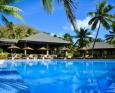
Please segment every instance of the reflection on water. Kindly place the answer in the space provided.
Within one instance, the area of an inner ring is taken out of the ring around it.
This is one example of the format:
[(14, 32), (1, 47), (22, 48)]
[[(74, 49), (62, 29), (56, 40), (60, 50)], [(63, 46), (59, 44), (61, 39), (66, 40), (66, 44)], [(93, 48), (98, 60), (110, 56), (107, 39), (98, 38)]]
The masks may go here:
[[(43, 60), (45, 61), (40, 60), (37, 62), (32, 61), (22, 62), (16, 62), (12, 64), (8, 63), (7, 63), (6, 67), (7, 69), (16, 70), (19, 72), (23, 79), (30, 88), (31, 89), (31, 93), (115, 93), (115, 61), (111, 61), (97, 60), (92, 61), (82, 60)], [(15, 91), (14, 87), (15, 88), (17, 89), (19, 88), (24, 89), (22, 88), (27, 89), (25, 86), (23, 87), (22, 82), (18, 82), (18, 84), (10, 81), (6, 81), (9, 83), (4, 83), (2, 86), (5, 84), (8, 85), (8, 84), (10, 85), (9, 90), (11, 86), (13, 86), (12, 90)], [(0, 82), (4, 82), (1, 80)], [(1, 83), (0, 84), (1, 86)], [(11, 83), (13, 84), (10, 84)]]
[(0, 71), (0, 93), (30, 93), (28, 86), (26, 86), (26, 85), (22, 79), (19, 75), (17, 71)]

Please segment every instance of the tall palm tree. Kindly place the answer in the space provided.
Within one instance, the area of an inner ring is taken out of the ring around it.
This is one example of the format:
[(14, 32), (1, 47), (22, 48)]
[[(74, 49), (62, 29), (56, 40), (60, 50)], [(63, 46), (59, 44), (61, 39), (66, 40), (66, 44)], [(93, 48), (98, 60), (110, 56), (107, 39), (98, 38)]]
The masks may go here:
[(108, 43), (109, 41), (110, 44), (114, 44), (115, 46), (115, 23), (113, 24), (112, 25), (111, 29), (113, 30), (109, 31), (109, 34), (106, 34), (105, 37)]
[(76, 34), (77, 35), (72, 37), (77, 39), (77, 40), (75, 44), (76, 45), (77, 44), (79, 49), (80, 48), (81, 48), (85, 46), (89, 43), (89, 41), (91, 34), (92, 33), (88, 32), (88, 29), (80, 28), (80, 30), (75, 32)]
[(75, 15), (73, 10), (76, 9), (76, 0), (42, 0), (42, 3), (45, 9), (49, 12), (51, 12), (53, 7), (54, 1), (58, 3), (62, 4), (65, 10), (67, 17), (72, 25), (75, 31), (76, 29), (77, 31), (76, 24), (76, 20)]
[(89, 15), (93, 18), (89, 21), (89, 25), (91, 25), (92, 30), (94, 30), (98, 27), (96, 36), (93, 44), (92, 51), (92, 58), (93, 56), (93, 49), (95, 45), (95, 42), (99, 32), (101, 24), (106, 30), (110, 29), (110, 24), (114, 22), (115, 20), (115, 15), (110, 14), (110, 11), (115, 7), (109, 4), (106, 4), (108, 3), (104, 0), (104, 1), (98, 4), (96, 8), (96, 12), (89, 12)]
[(4, 13), (7, 14), (11, 15), (24, 21), (21, 15), (19, 14), (22, 10), (16, 7), (11, 5), (13, 3), (17, 1), (18, 0), (0, 0), (0, 16), (3, 16)]

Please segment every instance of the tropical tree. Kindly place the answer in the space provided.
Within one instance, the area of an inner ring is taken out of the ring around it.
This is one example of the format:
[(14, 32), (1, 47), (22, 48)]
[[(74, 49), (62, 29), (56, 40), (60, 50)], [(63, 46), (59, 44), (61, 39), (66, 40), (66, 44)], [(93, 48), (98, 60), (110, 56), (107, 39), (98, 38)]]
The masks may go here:
[(109, 34), (106, 34), (105, 37), (108, 43), (109, 42), (111, 44), (115, 45), (115, 22), (113, 25), (112, 23), (111, 31), (109, 31)]
[(23, 20), (22, 16), (19, 14), (22, 10), (16, 7), (11, 5), (13, 3), (17, 1), (18, 0), (0, 0), (0, 16), (3, 16), (3, 14), (8, 14), (20, 19)]
[(42, 3), (46, 11), (47, 10), (49, 12), (51, 12), (53, 8), (54, 1), (60, 4), (62, 4), (63, 8), (64, 7), (67, 17), (72, 25), (75, 31), (76, 29), (77, 31), (76, 26), (76, 20), (75, 15), (73, 10), (76, 9), (77, 9), (76, 6), (76, 0), (42, 0)]
[(93, 40), (95, 40), (95, 42), (103, 42), (105, 41), (101, 38), (97, 38)]
[(68, 33), (66, 33), (63, 35), (63, 39), (70, 42), (72, 45), (74, 44), (72, 36)]
[(15, 27), (12, 21), (11, 23), (6, 17), (2, 15), (2, 19), (3, 23), (7, 26), (9, 32), (10, 30), (11, 33), (10, 38), (16, 39), (16, 32)]
[(95, 41), (96, 42), (103, 42), (105, 41), (101, 38), (96, 38), (96, 39), (92, 37), (88, 40), (91, 42), (91, 43)]
[(91, 25), (91, 29), (94, 30), (98, 27), (96, 36), (93, 44), (92, 51), (92, 57), (93, 55), (93, 49), (95, 45), (96, 39), (98, 35), (100, 28), (101, 24), (106, 30), (110, 29), (110, 24), (114, 22), (115, 20), (115, 15), (110, 14), (110, 11), (115, 7), (109, 4), (108, 5), (106, 1), (104, 1), (100, 3), (96, 6), (96, 12), (89, 12), (88, 14), (92, 17), (90, 21), (89, 20), (89, 25)]
[(89, 42), (90, 36), (91, 38), (91, 34), (92, 33), (88, 32), (88, 29), (80, 28), (80, 30), (75, 32), (75, 34), (77, 35), (73, 36), (72, 37), (77, 39), (75, 43), (75, 46), (77, 43), (78, 49), (83, 47), (87, 45)]
[[(21, 39), (29, 36), (34, 34), (37, 34), (39, 31), (30, 27), (25, 25), (18, 25), (18, 24), (11, 23), (11, 25), (8, 24), (8, 25), (5, 25), (5, 26), (0, 26), (0, 38), (9, 38), (9, 39)], [(29, 29), (31, 29), (31, 31)], [(5, 24), (5, 23), (4, 23)], [(12, 26), (13, 25), (13, 26)], [(28, 30), (29, 30), (29, 31)]]

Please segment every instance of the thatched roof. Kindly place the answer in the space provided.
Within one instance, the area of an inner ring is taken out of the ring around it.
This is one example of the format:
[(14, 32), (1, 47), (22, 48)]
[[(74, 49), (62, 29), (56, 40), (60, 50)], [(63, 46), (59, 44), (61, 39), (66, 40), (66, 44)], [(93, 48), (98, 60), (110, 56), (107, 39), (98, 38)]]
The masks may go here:
[[(104, 42), (96, 42), (94, 48), (95, 49), (115, 49), (115, 47), (114, 46)], [(91, 50), (93, 46), (93, 43), (91, 43), (87, 46), (82, 48), (81, 50)]]
[(32, 35), (28, 37), (21, 40), (19, 41), (23, 41), (24, 43), (24, 41), (31, 42), (38, 42), (51, 43), (58, 43), (63, 44), (67, 44), (71, 43), (60, 38), (51, 36), (47, 34), (43, 33), (37, 33), (39, 34)]

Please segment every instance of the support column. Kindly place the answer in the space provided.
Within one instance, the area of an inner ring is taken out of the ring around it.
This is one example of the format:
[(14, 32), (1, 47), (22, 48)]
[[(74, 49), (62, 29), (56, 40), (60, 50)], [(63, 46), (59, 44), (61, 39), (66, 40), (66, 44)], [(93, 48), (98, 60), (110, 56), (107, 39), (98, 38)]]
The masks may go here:
[(49, 45), (47, 43), (46, 48), (47, 46), (47, 51), (46, 55), (49, 55)]

